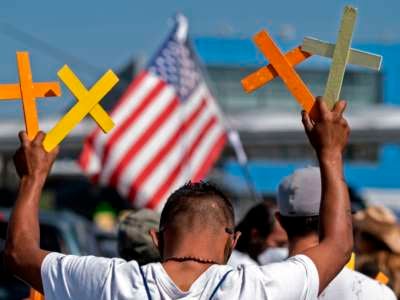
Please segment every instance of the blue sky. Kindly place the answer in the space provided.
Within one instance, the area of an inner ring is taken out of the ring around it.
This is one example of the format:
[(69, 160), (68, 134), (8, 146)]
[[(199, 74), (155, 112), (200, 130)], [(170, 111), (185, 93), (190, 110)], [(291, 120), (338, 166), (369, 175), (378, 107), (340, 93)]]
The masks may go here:
[[(52, 58), (45, 52), (4, 34), (6, 28), (3, 23), (9, 24), (77, 58), (81, 61), (97, 68), (99, 77), (108, 67), (116, 70), (134, 56), (148, 57), (154, 52), (169, 29), (168, 19), (178, 11), (182, 12), (189, 18), (191, 35), (250, 36), (261, 28), (266, 28), (276, 35), (284, 28), (289, 28), (293, 33), (293, 38), (300, 42), (305, 35), (312, 36), (327, 40), (335, 40), (342, 9), (347, 4), (352, 4), (360, 10), (354, 39), (358, 41), (400, 42), (400, 20), (397, 15), (400, 10), (400, 1), (396, 0), (330, 1), (324, 0), (287, 1), (249, 0), (243, 1), (231, 0), (197, 1), (181, 0), (155, 1), (113, 0), (82, 1), (74, 0), (63, 1), (45, 0), (35, 1), (3, 0), (0, 3), (0, 82), (10, 82), (18, 80), (14, 55), (17, 50), (30, 50), (34, 80), (55, 80), (57, 70), (65, 63), (69, 64), (88, 85), (98, 78), (84, 68), (65, 57)], [(2, 104), (0, 111), (10, 111), (19, 109), (19, 103)], [(56, 100), (45, 105), (49, 107), (67, 104), (67, 101)]]

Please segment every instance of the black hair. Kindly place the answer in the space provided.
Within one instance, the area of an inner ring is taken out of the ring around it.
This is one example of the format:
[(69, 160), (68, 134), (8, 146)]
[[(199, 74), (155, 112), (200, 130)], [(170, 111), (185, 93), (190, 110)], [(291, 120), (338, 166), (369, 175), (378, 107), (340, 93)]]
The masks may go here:
[(275, 219), (274, 221), (273, 209), (272, 205), (267, 202), (268, 201), (264, 201), (254, 206), (247, 212), (245, 216), (236, 227), (236, 231), (241, 231), (241, 236), (237, 243), (236, 247), (239, 251), (246, 252), (251, 242), (251, 230), (256, 229), (261, 238), (266, 238), (270, 235), (273, 230)]
[[(234, 226), (234, 211), (232, 203), (226, 195), (218, 188), (214, 185), (208, 182), (201, 181), (199, 182), (189, 182), (184, 185), (172, 193), (167, 200), (161, 215), (160, 222), (160, 231), (164, 230), (167, 226), (171, 226), (175, 223), (179, 222), (179, 217), (185, 215), (189, 218), (194, 215), (201, 218), (203, 217), (205, 221), (210, 222), (210, 216), (212, 220), (226, 226)], [(215, 210), (210, 209), (211, 205), (212, 205), (218, 209)], [(177, 224), (177, 226), (181, 226), (183, 224)]]
[(312, 234), (318, 234), (319, 230), (319, 216), (305, 216), (307, 217), (299, 216), (294, 217), (292, 216), (284, 216), (280, 215), (280, 221), (281, 225), (285, 230), (289, 238), (298, 237), (303, 237)]

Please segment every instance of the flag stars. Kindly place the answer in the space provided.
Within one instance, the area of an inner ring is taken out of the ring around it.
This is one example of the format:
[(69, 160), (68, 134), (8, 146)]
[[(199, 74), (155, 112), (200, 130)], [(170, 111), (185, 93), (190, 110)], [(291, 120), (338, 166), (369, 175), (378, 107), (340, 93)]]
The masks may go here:
[(166, 42), (165, 46), (158, 54), (154, 61), (149, 65), (149, 71), (161, 77), (166, 82), (172, 85), (176, 90), (181, 100), (184, 100), (191, 94), (198, 84), (200, 80), (199, 72), (200, 72), (199, 68), (194, 59), (194, 55), (187, 42), (179, 42), (172, 37), (170, 40)]

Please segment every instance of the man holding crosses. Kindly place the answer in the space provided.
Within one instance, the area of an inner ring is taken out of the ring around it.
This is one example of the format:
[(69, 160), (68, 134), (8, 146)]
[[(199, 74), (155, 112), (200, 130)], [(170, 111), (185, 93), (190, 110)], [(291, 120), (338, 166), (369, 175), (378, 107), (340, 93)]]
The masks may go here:
[[(321, 174), (321, 204), (319, 209), (320, 225), (318, 244), (303, 249), (285, 261), (265, 266), (241, 266), (234, 268), (226, 265), (240, 235), (234, 228), (235, 223), (232, 203), (219, 189), (207, 183), (188, 183), (170, 195), (162, 212), (159, 228), (150, 231), (154, 243), (159, 250), (162, 262), (139, 266), (137, 262), (103, 258), (91, 256), (81, 257), (46, 251), (40, 248), (40, 237), (38, 215), (41, 192), (58, 152), (56, 145), (60, 140), (55, 138), (50, 146), (46, 144), (44, 132), (39, 132), (32, 141), (25, 131), (20, 133), (21, 146), (16, 153), (14, 160), (17, 172), (21, 179), (18, 195), (10, 221), (5, 249), (5, 262), (13, 273), (36, 289), (44, 293), (47, 300), (58, 299), (235, 299), (316, 299), (349, 261), (353, 245), (351, 214), (348, 191), (344, 178), (342, 153), (348, 141), (349, 128), (343, 116), (346, 106), (346, 101), (330, 101), (332, 110), (322, 99), (315, 100), (292, 67), (310, 55), (298, 49), (286, 57), (276, 48), (267, 34), (257, 35), (260, 47), (273, 66), (266, 71), (273, 73), (268, 80), (280, 76), (305, 109), (302, 116), (304, 128), (318, 160)], [(70, 128), (90, 112), (103, 113), (96, 106), (101, 99), (85, 91), (78, 93), (87, 97), (87, 105), (80, 106), (69, 114), (67, 120), (62, 122)], [(335, 88), (340, 88), (341, 82), (337, 84), (339, 75), (334, 75)], [(110, 78), (109, 89), (117, 80)], [(347, 63), (348, 54), (342, 62)], [(265, 42), (272, 46), (267, 49)], [(67, 133), (56, 128), (61, 134)]]
[(344, 101), (338, 102), (330, 112), (325, 103), (317, 100), (315, 106), (320, 117), (313, 122), (307, 113), (303, 113), (303, 123), (308, 137), (316, 152), (321, 170), (322, 198), (320, 211), (321, 221), (321, 232), (319, 244), (303, 251), (283, 262), (264, 266), (242, 266), (235, 269), (225, 265), (241, 233), (234, 231), (234, 216), (231, 202), (217, 188), (205, 183), (188, 184), (174, 192), (169, 198), (162, 213), (159, 231), (152, 230), (151, 235), (162, 256), (162, 263), (153, 263), (141, 267), (134, 261), (127, 262), (121, 259), (111, 259), (92, 257), (80, 257), (48, 252), (40, 248), (38, 215), (40, 195), (48, 174), (57, 155), (58, 149), (46, 152), (42, 144), (45, 135), (40, 132), (33, 141), (29, 140), (25, 132), (20, 133), (21, 147), (15, 155), (16, 169), (21, 178), (18, 197), (10, 220), (5, 252), (5, 261), (12, 272), (38, 290), (44, 292), (47, 300), (56, 299), (168, 299), (184, 298), (209, 299), (315, 299), (349, 260), (353, 243), (349, 197), (343, 177), (342, 153), (348, 141), (349, 129), (343, 115), (346, 105)]

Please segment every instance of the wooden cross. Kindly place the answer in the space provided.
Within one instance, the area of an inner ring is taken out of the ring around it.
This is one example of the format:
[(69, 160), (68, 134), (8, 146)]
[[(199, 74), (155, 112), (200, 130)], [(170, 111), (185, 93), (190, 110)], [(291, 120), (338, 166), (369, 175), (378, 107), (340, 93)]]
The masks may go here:
[[(349, 53), (348, 64), (356, 65), (372, 69), (373, 70), (379, 71), (381, 66), (382, 60), (382, 56), (358, 50), (352, 48)], [(330, 43), (310, 37), (305, 37), (301, 46), (301, 49), (307, 53), (311, 54), (316, 55), (332, 58), (335, 48), (335, 44)]]
[(317, 117), (313, 109), (315, 100), (315, 98), (300, 77), (294, 68), (294, 66), (308, 58), (311, 54), (304, 52), (298, 47), (289, 52), (285, 55), (282, 53), (267, 31), (263, 30), (255, 35), (253, 39), (254, 42), (269, 62), (268, 66), (264, 67), (242, 79), (241, 83), (245, 91), (251, 92), (267, 83), (274, 78), (278, 76), (282, 79), (290, 92), (303, 108), (305, 110), (310, 113), (311, 118)]
[(95, 84), (90, 90), (87, 90), (77, 77), (66, 64), (57, 74), (58, 76), (71, 91), (78, 101), (63, 117), (47, 134), (43, 142), (43, 145), (46, 151), (50, 151), (55, 148), (84, 117), (88, 114), (97, 122), (104, 132), (108, 132), (114, 127), (114, 123), (110, 117), (99, 104), (102, 99), (114, 86), (119, 80), (117, 76), (110, 70), (105, 73)]
[(32, 76), (28, 52), (16, 52), (19, 77), (19, 83), (13, 84), (0, 84), (0, 100), (6, 100), (21, 99), (27, 134), (29, 139), (32, 140), (36, 135), (39, 129), (38, 118), (35, 99), (37, 98), (52, 97), (56, 97), (61, 95), (61, 90), (58, 82), (46, 82), (32, 83)]
[(251, 74), (241, 80), (242, 86), (245, 91), (249, 93), (254, 91), (279, 76), (283, 81), (291, 93), (304, 109), (309, 112), (311, 117), (315, 118), (317, 114), (313, 111), (314, 97), (296, 72), (294, 66), (302, 62), (314, 54), (333, 58), (327, 84), (324, 95), (324, 98), (331, 109), (337, 101), (339, 97), (344, 75), (345, 68), (348, 63), (366, 67), (375, 70), (379, 70), (381, 65), (382, 60), (381, 56), (365, 52), (350, 48), (351, 39), (356, 16), (356, 9), (346, 5), (336, 45), (312, 38), (305, 38), (302, 45), (290, 51), (283, 55), (270, 36), (267, 31), (262, 31), (256, 34), (253, 39), (255, 43), (267, 59), (269, 61), (269, 65), (263, 67)]
[[(251, 74), (242, 79), (241, 81), (243, 89), (248, 93), (250, 93), (256, 90), (274, 79), (279, 76), (272, 64), (268, 65), (263, 67)], [(285, 52), (285, 57), (289, 62), (293, 66), (299, 64), (312, 55), (306, 52), (305, 53), (300, 46), (293, 49), (286, 53)]]
[(336, 45), (333, 55), (332, 63), (329, 74), (323, 98), (328, 105), (328, 107), (332, 109), (336, 102), (338, 101), (344, 76), (346, 66), (348, 61), (353, 32), (357, 14), (357, 10), (350, 6), (346, 6), (343, 14), (340, 27)]
[(350, 63), (371, 68), (375, 70), (379, 70), (381, 65), (382, 57), (378, 55), (351, 49), (351, 44), (354, 27), (357, 15), (357, 9), (351, 6), (346, 6), (344, 9), (336, 45), (331, 44), (311, 38), (305, 38), (302, 48), (305, 51), (315, 54), (332, 57), (332, 63), (329, 74), (323, 98), (331, 110), (339, 98), (347, 63)]

